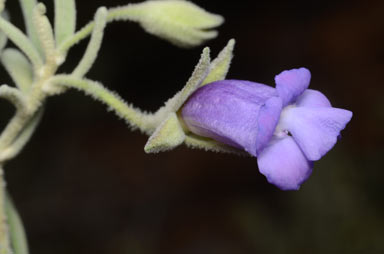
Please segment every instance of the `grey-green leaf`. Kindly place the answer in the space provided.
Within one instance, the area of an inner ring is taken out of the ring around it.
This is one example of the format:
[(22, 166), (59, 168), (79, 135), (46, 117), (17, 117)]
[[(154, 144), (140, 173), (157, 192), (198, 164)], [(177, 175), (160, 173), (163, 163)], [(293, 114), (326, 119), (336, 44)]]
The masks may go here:
[[(5, 46), (7, 42), (7, 38), (6, 34), (2, 31), (0, 31), (0, 52), (2, 51)], [(9, 20), (9, 16), (7, 12), (5, 11), (4, 10), (1, 14), (1, 15), (5, 20)]]
[(28, 36), (31, 40), (34, 45), (40, 53), (42, 55), (43, 55), (39, 40), (37, 34), (37, 32), (33, 23), (33, 11), (36, 5), (37, 5), (37, 1), (35, 0), (19, 0), (22, 10), (24, 18), (24, 22), (27, 32)]
[(54, 0), (55, 8), (55, 17), (54, 24), (55, 36), (56, 44), (59, 45), (68, 38), (74, 34), (76, 27), (76, 9), (75, 0)]
[(9, 227), (11, 246), (14, 254), (27, 254), (29, 253), (28, 248), (25, 231), (20, 217), (15, 207), (14, 206), (12, 201), (8, 195), (6, 195), (5, 206), (8, 224)]
[(18, 50), (14, 48), (6, 48), (0, 57), (0, 59), (6, 70), (9, 74), (18, 88), (23, 91), (27, 91), (31, 85), (33, 81), (33, 69), (30, 63), (24, 55)]
[(41, 56), (34, 45), (33, 45), (31, 41), (21, 30), (5, 19), (1, 17), (0, 18), (0, 28), (15, 45), (22, 51), (23, 51), (33, 64), (36, 69), (40, 68), (42, 64), (42, 60)]

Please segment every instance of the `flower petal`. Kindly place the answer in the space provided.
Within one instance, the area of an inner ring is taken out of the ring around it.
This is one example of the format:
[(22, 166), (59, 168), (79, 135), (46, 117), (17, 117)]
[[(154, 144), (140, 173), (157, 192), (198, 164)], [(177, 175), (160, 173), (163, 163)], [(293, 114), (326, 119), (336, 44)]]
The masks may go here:
[(283, 102), (283, 107), (293, 102), (300, 95), (305, 91), (309, 85), (311, 77), (309, 70), (305, 68), (298, 68), (300, 69), (295, 69), (284, 71), (279, 74), (275, 77), (276, 89)]
[(189, 130), (198, 135), (212, 138), (223, 143), (245, 150), (252, 155), (256, 155), (256, 141), (258, 130), (258, 117), (260, 108), (264, 105), (269, 98), (278, 96), (275, 89), (265, 85), (247, 81), (229, 80), (222, 80), (207, 85), (200, 88), (193, 94), (190, 97), (183, 107), (181, 113), (183, 119)]
[(265, 175), (268, 181), (283, 190), (297, 190), (301, 187), (299, 186), (311, 175), (313, 163), (307, 160), (305, 156), (292, 137), (288, 136), (282, 138), (275, 138), (259, 155), (257, 160), (258, 162), (259, 171), (264, 175)]
[(303, 92), (303, 94), (298, 97), (295, 104), (299, 107), (331, 107), (331, 103), (330, 102), (325, 95), (318, 91), (316, 90), (308, 89)]
[(307, 158), (312, 161), (319, 160), (324, 155), (336, 144), (340, 131), (344, 129), (347, 123), (351, 120), (352, 112), (344, 109), (324, 107), (313, 108), (307, 107), (293, 107), (284, 112), (280, 120), (281, 126), (290, 132), (295, 140), (303, 151)]
[(282, 107), (282, 103), (281, 98), (277, 97), (272, 97), (266, 101), (266, 102), (260, 109), (258, 117), (258, 129), (256, 141), (256, 154), (251, 154), (256, 157), (261, 151), (267, 145), (271, 139), (275, 130), (279, 120)]

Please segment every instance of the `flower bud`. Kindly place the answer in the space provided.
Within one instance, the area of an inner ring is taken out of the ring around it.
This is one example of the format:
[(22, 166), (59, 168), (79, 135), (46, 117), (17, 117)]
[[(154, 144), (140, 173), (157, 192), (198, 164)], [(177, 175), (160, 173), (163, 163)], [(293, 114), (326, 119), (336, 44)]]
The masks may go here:
[(217, 31), (211, 29), (216, 27), (222, 24), (224, 20), (222, 16), (210, 13), (198, 6), (188, 1), (180, 0), (153, 0), (137, 4), (128, 5), (124, 11), (128, 15), (130, 20), (138, 22), (147, 32), (169, 41), (179, 46), (186, 47), (190, 47), (200, 45), (206, 40), (215, 38), (217, 35)]

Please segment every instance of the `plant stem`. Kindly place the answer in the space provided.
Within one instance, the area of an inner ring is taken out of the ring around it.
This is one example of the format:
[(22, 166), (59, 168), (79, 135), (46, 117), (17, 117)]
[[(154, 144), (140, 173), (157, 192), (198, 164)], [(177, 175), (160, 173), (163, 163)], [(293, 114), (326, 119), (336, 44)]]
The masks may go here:
[(0, 167), (0, 254), (10, 254), (11, 252), (9, 234), (8, 230), (8, 226), (5, 208), (5, 197), (6, 193), (5, 192), (5, 186), (6, 186), (2, 167)]
[(39, 109), (42, 105), (47, 95), (46, 95), (42, 89), (45, 83), (54, 73), (57, 67), (55, 64), (44, 66), (40, 78), (32, 85), (30, 93), (27, 94), (26, 103), (21, 107), (16, 107), (16, 113), (0, 135), (0, 254), (11, 254), (10, 243), (8, 228), (8, 222), (6, 217), (4, 205), (5, 205), (5, 187), (6, 187), (4, 179), (2, 166), (6, 160), (10, 159), (13, 156), (6, 156), (9, 149), (16, 144), (18, 150), (21, 150), (22, 147), (26, 142), (17, 139), (28, 139), (34, 130), (34, 128), (30, 129), (30, 133), (26, 133), (27, 137), (22, 133), (34, 117)]
[(0, 153), (6, 149), (15, 139), (21, 131), (27, 122), (29, 121), (30, 117), (24, 110), (17, 110), (14, 116), (8, 124), (2, 133), (0, 137)]
[(8, 227), (10, 237), (10, 244), (12, 248), (14, 254), (29, 254), (27, 240), (23, 224), (19, 214), (16, 209), (9, 195), (6, 195), (5, 202), (5, 209), (7, 217)]
[(76, 76), (68, 75), (57, 75), (48, 82), (54, 85), (58, 85), (66, 87), (71, 87), (81, 91), (99, 101), (105, 104), (112, 110), (120, 117), (123, 118), (132, 129), (138, 129), (145, 133), (150, 134), (154, 131), (154, 127), (158, 126), (151, 123), (152, 115), (141, 111), (133, 106), (128, 104), (119, 96), (114, 92), (109, 90), (102, 85), (98, 82), (90, 80), (78, 78)]

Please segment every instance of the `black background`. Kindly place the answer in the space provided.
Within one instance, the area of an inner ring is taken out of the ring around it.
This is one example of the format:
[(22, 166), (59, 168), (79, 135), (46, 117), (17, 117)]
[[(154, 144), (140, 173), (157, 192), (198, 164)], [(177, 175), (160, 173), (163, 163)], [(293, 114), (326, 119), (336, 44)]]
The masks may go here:
[[(311, 89), (322, 90), (335, 106), (354, 111), (354, 117), (343, 133), (343, 138), (329, 154), (315, 164), (313, 175), (297, 192), (284, 192), (269, 184), (258, 171), (256, 159), (207, 152), (180, 147), (173, 151), (154, 155), (145, 154), (143, 150), (147, 137), (137, 132), (131, 132), (123, 122), (105, 110), (104, 106), (76, 91), (48, 99), (44, 118), (36, 134), (23, 152), (18, 158), (6, 165), (6, 175), (9, 190), (25, 223), (32, 254), (65, 253), (205, 254), (294, 253), (384, 253), (383, 186), (383, 130), (384, 106), (383, 102), (384, 38), (384, 1), (377, 0), (343, 1), (285, 1), (281, 0), (239, 1), (193, 1), (211, 12), (223, 15), (226, 19), (218, 38), (207, 43), (215, 56), (231, 37), (236, 39), (235, 57), (228, 78), (244, 79), (274, 85), (273, 77), (283, 70), (304, 66), (312, 71)], [(107, 28), (103, 45), (97, 62), (87, 76), (92, 79), (101, 81), (109, 88), (118, 92), (124, 99), (145, 110), (154, 111), (185, 84), (198, 60), (202, 47), (187, 50), (178, 48), (143, 32), (136, 23), (112, 23)], [(127, 4), (122, 0), (78, 0), (78, 29), (91, 20), (98, 6), (112, 7)], [(87, 40), (70, 50), (68, 61), (58, 72), (70, 72), (82, 56)], [(7, 0), (13, 23), (23, 26), (19, 7), (16, 0)], [(12, 107), (0, 101), (1, 128), (12, 114)], [(48, 14), (52, 21), (53, 1), (44, 1), (49, 9)], [(9, 78), (1, 71), (2, 82), (9, 83)]]

